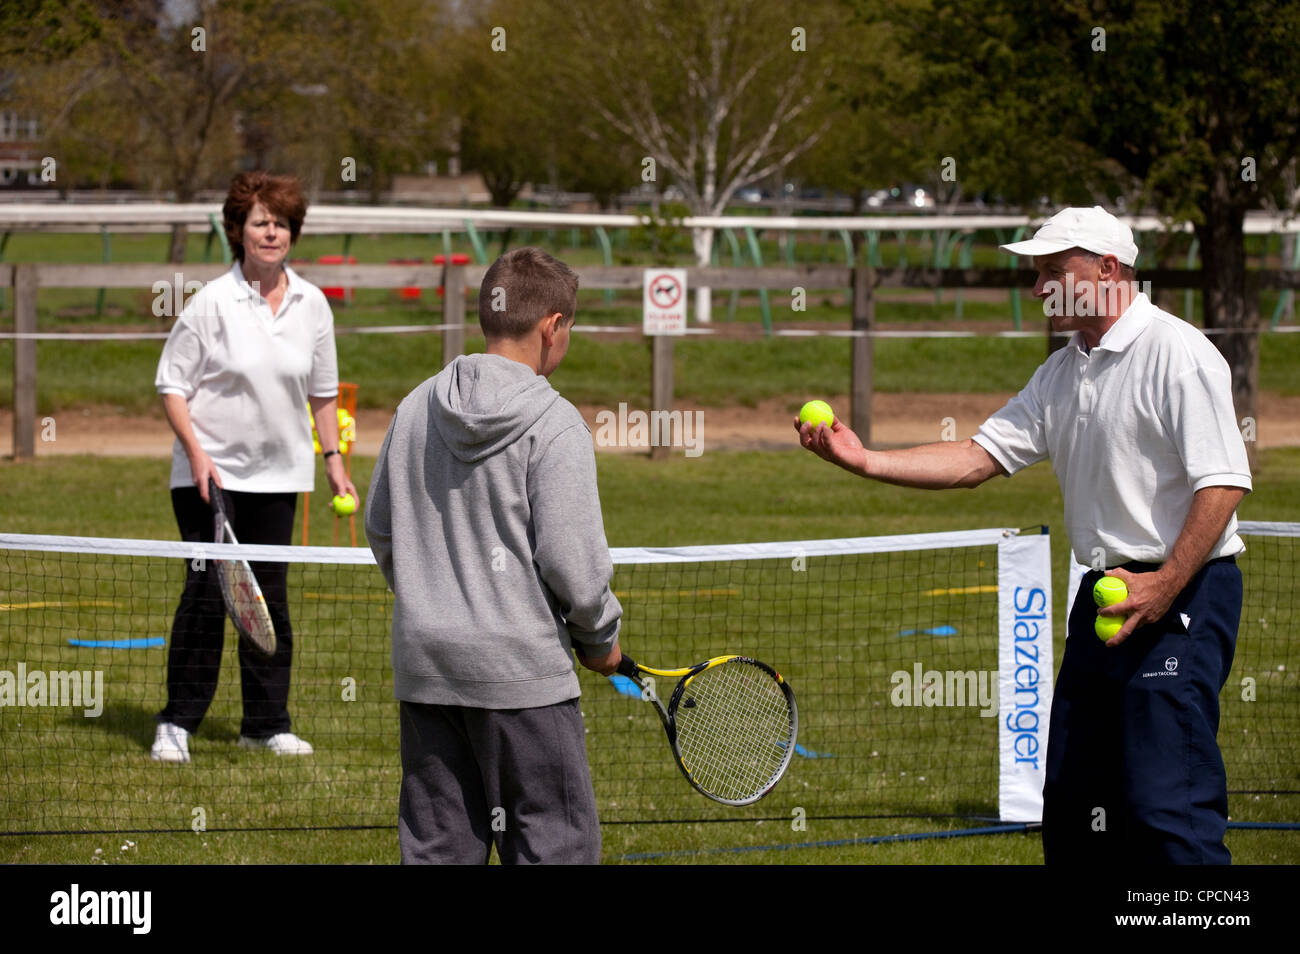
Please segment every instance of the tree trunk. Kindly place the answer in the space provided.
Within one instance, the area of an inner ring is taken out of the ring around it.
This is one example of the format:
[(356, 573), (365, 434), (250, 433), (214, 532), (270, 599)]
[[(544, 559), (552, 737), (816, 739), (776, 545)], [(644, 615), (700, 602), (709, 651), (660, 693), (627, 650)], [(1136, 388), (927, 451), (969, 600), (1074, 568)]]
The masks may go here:
[[(706, 267), (710, 266), (714, 232), (713, 228), (698, 228), (693, 230), (693, 243), (697, 266)], [(711, 289), (703, 286), (697, 286), (695, 290), (695, 321), (699, 324), (709, 324), (711, 320)]]
[[(185, 260), (188, 234), (187, 226), (183, 224), (176, 224), (172, 227), (169, 247), (168, 264), (182, 264)], [(173, 185), (176, 204), (187, 204), (193, 201), (194, 191), (189, 184), (189, 179), (178, 176)]]
[(178, 223), (172, 226), (168, 257), (168, 263), (173, 264), (182, 264), (185, 260), (188, 232), (187, 225)]
[[(1260, 326), (1257, 293), (1248, 283), (1244, 230), (1244, 208), (1228, 201), (1228, 182), (1224, 179), (1215, 183), (1202, 209), (1205, 224), (1197, 226), (1204, 276), (1205, 325), (1207, 329), (1223, 329), (1226, 333), (1210, 335), (1231, 369), (1233, 397), (1238, 423), (1257, 420), (1259, 337)], [(1256, 443), (1252, 440), (1246, 444), (1252, 470), (1256, 463)], [(1246, 433), (1254, 433), (1258, 428), (1252, 428)]]

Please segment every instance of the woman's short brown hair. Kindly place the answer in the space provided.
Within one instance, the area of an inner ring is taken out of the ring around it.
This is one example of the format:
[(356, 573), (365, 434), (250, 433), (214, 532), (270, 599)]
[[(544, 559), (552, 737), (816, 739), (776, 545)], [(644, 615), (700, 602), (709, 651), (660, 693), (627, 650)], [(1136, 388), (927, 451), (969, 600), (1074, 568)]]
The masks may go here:
[(291, 244), (297, 242), (306, 213), (307, 205), (300, 180), (292, 176), (277, 176), (263, 170), (238, 173), (233, 179), (223, 207), (223, 228), (234, 259), (242, 264), (244, 256), (242, 231), (246, 220), (254, 205), (259, 202), (273, 215), (288, 219), (291, 233)]

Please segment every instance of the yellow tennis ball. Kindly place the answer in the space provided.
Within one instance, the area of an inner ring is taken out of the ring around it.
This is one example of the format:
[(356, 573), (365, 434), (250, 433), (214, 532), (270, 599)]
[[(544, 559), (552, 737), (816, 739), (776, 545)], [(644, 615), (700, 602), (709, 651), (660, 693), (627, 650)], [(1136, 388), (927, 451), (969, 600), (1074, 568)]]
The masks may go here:
[(1103, 641), (1108, 641), (1116, 635), (1122, 627), (1127, 617), (1119, 616), (1099, 616), (1096, 619), (1094, 628), (1097, 636)]
[(1093, 590), (1093, 598), (1098, 607), (1105, 607), (1122, 602), (1128, 598), (1128, 591), (1125, 583), (1121, 578), (1110, 576), (1103, 576), (1095, 584)]
[(814, 429), (823, 423), (829, 428), (833, 425), (834, 412), (828, 403), (820, 400), (813, 400), (804, 404), (799, 413), (800, 424), (810, 424)]
[(333, 497), (332, 503), (332, 507), (335, 513), (339, 516), (348, 516), (354, 514), (357, 508), (357, 500), (350, 494), (341, 496), (337, 495)]

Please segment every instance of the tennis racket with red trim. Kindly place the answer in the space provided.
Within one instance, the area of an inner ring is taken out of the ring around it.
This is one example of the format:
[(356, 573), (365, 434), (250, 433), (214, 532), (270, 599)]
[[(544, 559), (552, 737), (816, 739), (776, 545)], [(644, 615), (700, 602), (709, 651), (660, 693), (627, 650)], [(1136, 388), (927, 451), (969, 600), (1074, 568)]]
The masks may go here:
[[(214, 560), (219, 579), (225, 608), (239, 635), (249, 646), (264, 656), (273, 656), (276, 650), (277, 638), (261, 589), (248, 562), (242, 559)], [(225, 513), (222, 492), (211, 477), (209, 483), (210, 502), (214, 516), (214, 542), (237, 544), (237, 540)]]

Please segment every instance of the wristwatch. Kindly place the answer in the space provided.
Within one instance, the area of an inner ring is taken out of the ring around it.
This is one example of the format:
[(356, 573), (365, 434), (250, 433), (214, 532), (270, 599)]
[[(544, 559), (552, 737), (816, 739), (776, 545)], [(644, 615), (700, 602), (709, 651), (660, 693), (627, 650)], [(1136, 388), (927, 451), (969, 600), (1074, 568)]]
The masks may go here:
[(340, 451), (336, 449), (334, 450), (330, 450), (323, 452), (322, 458), (326, 460), (333, 455), (339, 455)]

